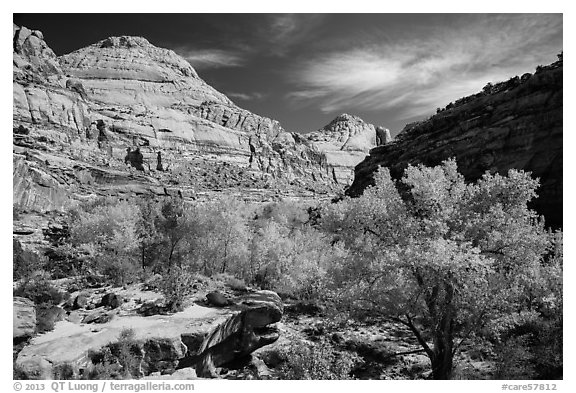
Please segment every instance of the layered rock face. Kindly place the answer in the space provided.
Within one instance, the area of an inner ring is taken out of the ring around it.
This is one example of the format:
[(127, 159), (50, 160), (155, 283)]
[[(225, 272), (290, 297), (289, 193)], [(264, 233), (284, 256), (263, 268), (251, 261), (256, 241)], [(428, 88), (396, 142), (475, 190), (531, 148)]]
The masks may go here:
[(172, 51), (156, 47), (141, 37), (112, 37), (59, 58), (49, 48), (40, 32), (14, 26), (13, 36), (14, 204), (24, 210), (40, 212), (63, 210), (76, 201), (97, 196), (128, 198), (140, 195), (164, 196), (179, 195), (186, 200), (208, 197), (215, 192), (240, 192), (247, 200), (268, 200), (277, 196), (333, 194), (338, 188), (324, 156), (304, 139), (283, 130), (278, 122), (243, 110), (200, 78), (191, 65)]
[[(289, 178), (300, 177), (311, 177), (312, 172), (322, 175), (321, 163), (313, 153), (301, 154), (291, 134), (284, 131), (277, 121), (256, 115), (238, 107), (224, 95), (214, 89), (200, 78), (190, 64), (170, 50), (155, 47), (144, 38), (123, 36), (110, 38), (62, 57), (60, 61), (66, 73), (80, 80), (91, 103), (90, 108), (109, 124), (113, 132), (136, 138), (148, 149), (157, 150), (168, 149), (177, 145), (179, 149), (190, 150), (219, 154), (231, 161), (268, 173)], [(290, 150), (295, 153), (296, 159), (290, 160)]]
[(364, 121), (358, 117), (346, 114), (341, 114), (323, 128), (319, 130), (305, 134), (304, 137), (326, 157), (326, 163), (332, 167), (332, 173), (334, 180), (340, 184), (349, 185), (353, 179), (353, 175), (354, 167), (365, 158), (370, 149), (391, 141), (390, 133), (388, 129), (381, 127), (377, 127)]
[(13, 297), (13, 339), (16, 340), (30, 337), (35, 333), (36, 327), (36, 310), (33, 302), (27, 298), (19, 297)]
[(367, 186), (373, 184), (373, 175), (378, 167), (389, 167), (393, 177), (400, 178), (408, 164), (434, 166), (451, 157), (456, 158), (459, 170), (468, 181), (476, 180), (486, 172), (506, 174), (509, 169), (514, 168), (531, 172), (534, 177), (540, 178), (539, 196), (533, 203), (533, 207), (546, 218), (546, 224), (555, 227), (562, 225), (562, 194), (563, 152), (562, 148), (563, 110), (563, 64), (561, 60), (546, 67), (539, 67), (536, 73), (523, 75), (495, 85), (487, 85), (483, 92), (457, 101), (427, 120), (407, 125), (393, 142), (373, 149), (368, 157), (355, 168), (355, 180), (347, 193), (352, 196), (359, 196)]
[[(53, 379), (55, 370), (60, 365), (66, 364), (72, 367), (76, 375), (82, 375), (93, 366), (90, 354), (108, 348), (113, 355), (119, 351), (119, 339), (125, 328), (133, 331), (133, 357), (139, 361), (139, 378), (155, 372), (172, 373), (177, 369), (193, 368), (200, 377), (214, 377), (215, 368), (247, 355), (257, 349), (274, 342), (280, 337), (275, 324), (281, 320), (283, 313), (283, 305), (278, 295), (270, 291), (255, 291), (236, 299), (230, 306), (223, 308), (211, 308), (194, 304), (175, 314), (169, 315), (140, 316), (126, 303), (114, 310), (106, 313), (111, 318), (87, 322), (86, 318), (79, 323), (73, 320), (72, 314), (64, 321), (57, 322), (54, 330), (33, 338), (30, 343), (19, 352), (16, 363), (28, 379)], [(31, 319), (35, 318), (33, 305), (29, 307), (27, 299), (14, 298), (15, 309), (14, 336), (29, 334)]]

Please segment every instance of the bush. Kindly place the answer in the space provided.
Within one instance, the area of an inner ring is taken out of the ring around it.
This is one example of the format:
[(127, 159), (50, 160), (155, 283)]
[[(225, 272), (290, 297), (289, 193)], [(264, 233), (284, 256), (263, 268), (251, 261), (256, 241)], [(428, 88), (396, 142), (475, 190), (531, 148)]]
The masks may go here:
[(14, 280), (30, 278), (36, 272), (44, 268), (45, 261), (37, 254), (33, 252), (23, 250), (21, 243), (17, 240), (13, 238), (13, 278)]
[(97, 257), (95, 265), (96, 270), (106, 277), (109, 282), (116, 286), (121, 286), (135, 282), (143, 271), (131, 261), (124, 258), (112, 259), (105, 255), (101, 257)]
[(63, 319), (65, 313), (63, 309), (57, 306), (49, 305), (37, 305), (36, 308), (36, 332), (41, 333), (53, 330), (56, 322)]
[(226, 273), (219, 273), (213, 277), (215, 281), (218, 281), (224, 283), (224, 285), (233, 290), (240, 291), (246, 291), (247, 289), (246, 283), (244, 281)]
[(66, 300), (69, 295), (68, 293), (62, 292), (55, 287), (44, 277), (41, 277), (36, 279), (23, 282), (13, 291), (13, 295), (27, 298), (33, 301), (37, 305), (57, 305)]
[(337, 380), (352, 379), (351, 373), (355, 365), (359, 360), (358, 357), (347, 352), (338, 352), (326, 342), (322, 341), (318, 343), (295, 342), (281, 352), (280, 356), (286, 360), (280, 367), (278, 374), (279, 379), (290, 380)]
[(99, 351), (92, 351), (87, 355), (93, 364), (88, 373), (88, 379), (130, 379), (143, 376), (140, 367), (143, 358), (143, 354), (139, 344), (134, 338), (134, 330), (127, 328), (121, 331), (117, 342), (109, 344)]
[(174, 267), (162, 275), (162, 278), (159, 283), (159, 288), (165, 299), (166, 304), (170, 311), (173, 312), (181, 311), (184, 305), (184, 301), (193, 291), (192, 286), (195, 281), (195, 276), (186, 268)]
[(76, 379), (76, 374), (73, 367), (70, 363), (61, 363), (63, 364), (58, 364), (53, 367), (52, 375), (53, 373), (53, 379), (58, 380), (72, 380)]
[(104, 347), (101, 351), (95, 352), (89, 352), (88, 355), (93, 364), (88, 371), (85, 379), (94, 380), (109, 380), (124, 379), (124, 374), (120, 365), (112, 354), (109, 347)]
[(500, 347), (497, 360), (495, 378), (500, 379), (514, 380), (521, 379), (533, 379), (535, 375), (535, 370), (533, 364), (533, 355), (529, 349), (530, 343), (530, 335), (521, 335), (523, 336), (513, 337), (509, 339)]

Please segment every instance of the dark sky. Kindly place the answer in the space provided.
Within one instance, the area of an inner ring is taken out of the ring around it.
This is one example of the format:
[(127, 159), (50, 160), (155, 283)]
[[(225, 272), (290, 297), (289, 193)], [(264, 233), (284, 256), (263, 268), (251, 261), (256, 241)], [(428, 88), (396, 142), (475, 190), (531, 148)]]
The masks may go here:
[(14, 23), (42, 31), (49, 46), (60, 56), (110, 36), (127, 35), (143, 36), (156, 46), (172, 49), (189, 61), (209, 84), (228, 95), (236, 104), (255, 113), (276, 119), (289, 131), (306, 132), (320, 128), (341, 113), (356, 114), (371, 123), (389, 128), (394, 136), (407, 123), (427, 117), (441, 107), (461, 97), (480, 91), (487, 82), (497, 82), (534, 70), (537, 65), (552, 63), (562, 48), (563, 19), (560, 14), (227, 14), (14, 14)]

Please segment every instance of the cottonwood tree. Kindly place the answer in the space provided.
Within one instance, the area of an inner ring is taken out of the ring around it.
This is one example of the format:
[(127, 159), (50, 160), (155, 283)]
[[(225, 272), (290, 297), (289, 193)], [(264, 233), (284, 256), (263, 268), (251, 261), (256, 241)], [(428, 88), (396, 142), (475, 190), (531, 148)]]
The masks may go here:
[(450, 160), (434, 168), (409, 166), (400, 182), (393, 181), (387, 169), (380, 169), (376, 176), (375, 186), (367, 189), (361, 197), (345, 200), (328, 208), (323, 215), (323, 227), (348, 249), (353, 257), (333, 271), (341, 302), (402, 324), (409, 328), (430, 360), (434, 379), (448, 379), (452, 376), (453, 359), (463, 341), (490, 321), (530, 306), (530, 293), (538, 286), (543, 257), (549, 244), (549, 237), (535, 213), (527, 208), (527, 202), (534, 197), (538, 182), (524, 172), (512, 170), (505, 176), (485, 174), (476, 184), (467, 184), (457, 170), (456, 161)]
[(162, 249), (163, 237), (157, 225), (162, 218), (158, 203), (151, 199), (143, 199), (138, 201), (139, 214), (136, 225), (136, 232), (142, 270), (146, 270), (147, 267), (158, 268), (157, 264), (161, 258), (162, 254)]
[(183, 256), (180, 251), (187, 250), (185, 243), (188, 235), (194, 230), (194, 213), (193, 208), (185, 205), (180, 199), (172, 198), (163, 202), (160, 207), (160, 214), (155, 221), (155, 225), (162, 237), (165, 250), (163, 257), (169, 272), (176, 260), (179, 266), (180, 268)]
[(137, 243), (136, 224), (139, 212), (136, 206), (125, 201), (115, 201), (108, 199), (85, 204), (72, 211), (69, 218), (70, 232), (69, 242), (78, 252), (86, 257), (92, 266), (86, 266), (90, 270), (94, 269), (121, 284), (131, 280), (137, 272), (136, 251)]
[(224, 197), (198, 207), (198, 224), (201, 229), (193, 241), (196, 257), (204, 274), (209, 275), (217, 273), (230, 273), (242, 276), (247, 264), (249, 236), (249, 229), (246, 223), (246, 218), (242, 215), (246, 208), (244, 203), (228, 197)]

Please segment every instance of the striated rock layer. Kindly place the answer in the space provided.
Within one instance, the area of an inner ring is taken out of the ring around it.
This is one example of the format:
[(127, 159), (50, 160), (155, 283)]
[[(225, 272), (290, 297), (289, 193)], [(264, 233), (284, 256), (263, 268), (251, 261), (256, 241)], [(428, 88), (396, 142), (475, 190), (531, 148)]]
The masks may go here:
[(324, 155), (304, 138), (285, 131), (277, 121), (256, 115), (238, 107), (229, 99), (203, 81), (189, 63), (172, 51), (155, 47), (142, 37), (112, 37), (58, 58), (45, 42), (41, 32), (13, 26), (13, 93), (14, 147), (13, 194), (15, 207), (33, 212), (62, 211), (77, 201), (100, 196), (127, 198), (144, 195), (159, 197), (178, 195), (185, 199), (209, 198), (214, 193), (240, 191), (248, 200), (266, 200), (286, 196), (333, 195), (339, 188)]
[[(139, 361), (140, 376), (192, 367), (200, 377), (213, 377), (217, 367), (250, 354), (255, 350), (276, 341), (280, 337), (275, 324), (281, 320), (283, 313), (283, 305), (278, 295), (271, 291), (256, 291), (236, 299), (236, 304), (225, 308), (209, 308), (194, 304), (182, 311), (171, 315), (157, 315), (145, 317), (124, 310), (116, 317), (100, 322), (96, 328), (93, 324), (62, 321), (57, 323), (54, 330), (33, 338), (28, 346), (24, 347), (16, 359), (16, 364), (28, 379), (53, 379), (55, 368), (65, 364), (69, 365), (77, 375), (87, 371), (93, 366), (90, 354), (108, 347), (113, 354), (117, 352), (119, 338), (125, 329), (132, 329), (134, 342), (138, 349), (133, 356)], [(15, 316), (19, 313), (14, 325), (14, 336), (26, 334), (29, 323), (23, 318), (35, 318), (29, 311), (22, 311), (27, 305), (27, 299), (15, 298)]]
[(341, 114), (320, 130), (305, 134), (304, 137), (316, 148), (325, 155), (327, 164), (332, 168), (333, 178), (336, 183), (348, 185), (352, 182), (354, 173), (354, 167), (363, 160), (371, 149), (377, 146), (382, 145), (391, 141), (390, 133), (388, 129), (367, 123), (358, 117), (347, 114)]
[(65, 72), (81, 82), (89, 100), (91, 110), (107, 124), (111, 133), (134, 139), (144, 154), (169, 149), (219, 154), (231, 161), (276, 176), (290, 179), (299, 178), (326, 177), (321, 158), (306, 146), (297, 145), (292, 135), (284, 130), (277, 121), (256, 115), (238, 107), (224, 95), (214, 89), (200, 78), (190, 64), (170, 50), (155, 47), (144, 38), (123, 36), (109, 38), (90, 46), (61, 57), (60, 62)]
[(521, 169), (532, 172), (532, 176), (540, 178), (539, 196), (532, 205), (537, 211), (545, 216), (547, 225), (555, 227), (562, 225), (562, 179), (563, 155), (562, 148), (563, 110), (563, 64), (560, 60), (546, 67), (538, 67), (536, 74), (526, 74), (495, 85), (488, 84), (483, 92), (457, 101), (427, 120), (407, 125), (394, 142), (372, 149), (368, 157), (355, 168), (355, 179), (347, 194), (351, 196), (359, 196), (367, 186), (373, 184), (373, 175), (379, 166), (390, 168), (393, 177), (400, 178), (408, 164), (422, 164), (433, 166), (450, 157), (455, 157), (461, 173), (469, 180), (476, 180), (486, 171), (505, 174), (511, 168)]

